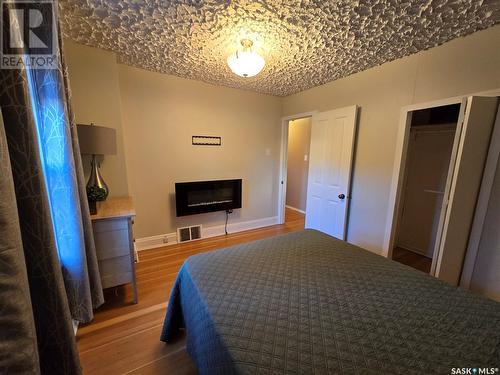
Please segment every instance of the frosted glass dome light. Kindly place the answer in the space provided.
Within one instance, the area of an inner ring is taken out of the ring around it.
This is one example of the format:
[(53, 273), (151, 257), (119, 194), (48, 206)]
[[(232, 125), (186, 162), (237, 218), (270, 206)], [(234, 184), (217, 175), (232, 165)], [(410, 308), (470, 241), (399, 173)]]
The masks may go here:
[(243, 49), (240, 51), (238, 50), (233, 54), (228, 57), (227, 62), (231, 70), (236, 74), (242, 77), (251, 77), (256, 75), (263, 69), (265, 65), (265, 60), (257, 53), (251, 50), (253, 43), (250, 39), (242, 39), (241, 42)]

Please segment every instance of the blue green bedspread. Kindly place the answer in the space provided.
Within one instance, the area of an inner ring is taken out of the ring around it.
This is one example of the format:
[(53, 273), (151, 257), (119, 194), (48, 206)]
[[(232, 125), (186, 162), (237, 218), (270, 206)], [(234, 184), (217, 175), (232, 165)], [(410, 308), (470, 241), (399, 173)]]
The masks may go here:
[(168, 342), (184, 327), (187, 332), (187, 349), (202, 374), (451, 374), (455, 368), (498, 368), (500, 364), (500, 303), (446, 284), (428, 275), (313, 230), (306, 230), (190, 257), (182, 266), (170, 297), (161, 340)]

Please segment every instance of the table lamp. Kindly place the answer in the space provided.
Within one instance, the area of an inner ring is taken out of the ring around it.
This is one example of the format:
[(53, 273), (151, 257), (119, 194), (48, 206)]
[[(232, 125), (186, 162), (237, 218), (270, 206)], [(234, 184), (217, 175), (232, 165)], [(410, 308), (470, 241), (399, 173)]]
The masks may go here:
[(97, 160), (96, 155), (115, 155), (117, 151), (116, 138), (116, 129), (94, 125), (92, 122), (90, 125), (80, 124), (77, 125), (78, 136), (81, 154), (85, 154), (92, 155), (90, 175), (86, 187), (87, 195), (89, 202), (91, 214), (96, 214), (95, 202), (106, 200), (109, 193), (109, 189), (102, 176), (99, 169), (100, 165)]

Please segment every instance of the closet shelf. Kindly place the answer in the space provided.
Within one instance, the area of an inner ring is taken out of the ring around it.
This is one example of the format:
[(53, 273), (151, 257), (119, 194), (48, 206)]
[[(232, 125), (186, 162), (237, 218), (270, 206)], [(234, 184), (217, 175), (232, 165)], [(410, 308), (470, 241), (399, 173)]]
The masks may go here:
[(440, 194), (442, 195), (445, 193), (442, 191), (435, 190), (429, 189), (424, 189), (424, 192), (436, 194)]

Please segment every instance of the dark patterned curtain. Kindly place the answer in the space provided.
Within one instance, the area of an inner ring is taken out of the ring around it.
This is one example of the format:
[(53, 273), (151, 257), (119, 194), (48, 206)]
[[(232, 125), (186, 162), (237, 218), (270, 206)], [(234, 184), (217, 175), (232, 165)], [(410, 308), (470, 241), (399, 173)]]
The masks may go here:
[[(81, 373), (71, 319), (81, 322), (89, 322), (93, 317), (92, 309), (103, 303), (103, 298), (85, 190), (82, 166), (75, 126), (71, 111), (67, 79), (61, 56), (61, 41), (58, 35), (56, 69), (0, 69), (0, 103), (3, 121), (0, 131), (0, 197), (0, 373), (76, 374)], [(57, 4), (54, 0), (51, 11), (57, 23)], [(58, 31), (57, 27), (46, 31)]]

